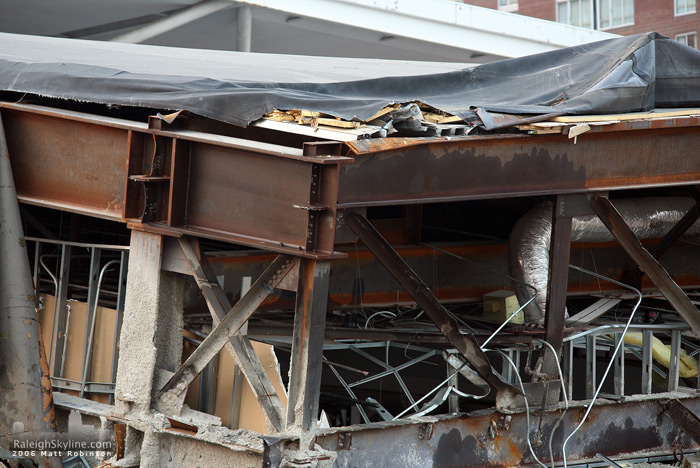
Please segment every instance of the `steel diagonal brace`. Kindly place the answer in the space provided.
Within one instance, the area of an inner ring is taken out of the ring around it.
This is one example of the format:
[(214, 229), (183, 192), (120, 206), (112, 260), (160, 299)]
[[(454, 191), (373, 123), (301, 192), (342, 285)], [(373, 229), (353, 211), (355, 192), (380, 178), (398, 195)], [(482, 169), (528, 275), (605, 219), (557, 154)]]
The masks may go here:
[(655, 285), (666, 298), (672, 306), (690, 326), (696, 335), (700, 336), (700, 312), (693, 304), (686, 294), (663, 267), (643, 246), (620, 214), (607, 197), (596, 196), (591, 203), (591, 207), (626, 252)]
[(462, 334), (457, 323), (420, 278), (370, 223), (362, 216), (353, 213), (348, 218), (347, 224), (369, 250), (412, 297), (441, 331), (452, 345), (461, 353), (477, 372), (497, 393), (497, 405), (502, 407), (510, 405), (521, 392), (507, 383), (494, 372), (487, 357), (480, 348), (476, 340), (472, 334)]
[(217, 326), (181, 366), (156, 396), (160, 406), (167, 408), (174, 407), (176, 401), (196, 377), (228, 342), (232, 345), (229, 349), (237, 360), (242, 370), (274, 429), (278, 431), (282, 430), (284, 423), (284, 409), (275, 390), (248, 339), (240, 334), (239, 330), (273, 290), (291, 270), (295, 262), (291, 256), (279, 255), (263, 273), (245, 295), (226, 314), (228, 307), (228, 300), (218, 284), (205, 258), (200, 262), (189, 240), (181, 239), (180, 244), (194, 276), (203, 293)]
[[(685, 215), (650, 251), (654, 258), (659, 260), (678, 239), (685, 234), (688, 229), (700, 218), (700, 201), (698, 201)], [(621, 281), (623, 283), (633, 285), (642, 273), (640, 268), (637, 266), (627, 274)]]
[(676, 399), (667, 402), (662, 406), (664, 414), (670, 418), (676, 425), (692, 438), (695, 443), (700, 443), (700, 419), (680, 401)]

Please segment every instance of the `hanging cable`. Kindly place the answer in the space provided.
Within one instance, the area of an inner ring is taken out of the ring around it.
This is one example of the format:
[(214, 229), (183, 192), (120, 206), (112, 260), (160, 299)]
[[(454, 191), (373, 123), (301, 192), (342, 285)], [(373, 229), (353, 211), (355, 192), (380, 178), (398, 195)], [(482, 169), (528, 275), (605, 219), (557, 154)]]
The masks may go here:
[(599, 278), (633, 291), (638, 295), (638, 299), (622, 332), (622, 337), (616, 346), (609, 363), (586, 411), (583, 417), (577, 426), (565, 440), (562, 447), (563, 463), (564, 468), (567, 468), (566, 451), (566, 446), (569, 441), (585, 422), (595, 403), (606, 379), (609, 372), (624, 341), (624, 337), (642, 301), (642, 294), (639, 290), (635, 288), (599, 274), (574, 265), (569, 265), (569, 267), (579, 271)]
[[(430, 244), (423, 243), (423, 245), (466, 262), (471, 263), (485, 270), (504, 277), (521, 284), (529, 288), (533, 291), (533, 295), (529, 300), (510, 315), (485, 341), (479, 348), (483, 351), (491, 340), (521, 311), (537, 298), (537, 289), (533, 286), (496, 270), (491, 269), (453, 253)], [(449, 381), (467, 363), (466, 362), (456, 370), (446, 379), (420, 399), (392, 419), (395, 420), (399, 418), (417, 406)], [(382, 311), (371, 315), (367, 320), (365, 327), (366, 328), (371, 319), (376, 315), (389, 313), (391, 312)], [(453, 314), (448, 311), (448, 313), (468, 328), (471, 329), (468, 325)], [(540, 462), (544, 468), (548, 468), (547, 467)], [(478, 397), (483, 399), (483, 396)], [(516, 373), (518, 372), (516, 367)]]

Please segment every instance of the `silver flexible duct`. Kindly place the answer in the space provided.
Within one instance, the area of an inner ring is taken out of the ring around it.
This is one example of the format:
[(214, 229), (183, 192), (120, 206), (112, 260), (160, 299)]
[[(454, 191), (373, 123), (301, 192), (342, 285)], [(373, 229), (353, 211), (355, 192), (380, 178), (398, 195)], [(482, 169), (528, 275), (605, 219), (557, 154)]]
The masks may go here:
[[(517, 222), (511, 234), (509, 245), (509, 267), (511, 276), (538, 289), (537, 298), (524, 309), (526, 320), (532, 322), (543, 323), (546, 304), (549, 262), (550, 239), (552, 230), (552, 203), (544, 202), (532, 209)], [(637, 237), (641, 239), (662, 237), (696, 204), (692, 197), (654, 197), (612, 201), (614, 205)], [(606, 242), (615, 240), (597, 216), (573, 217), (572, 230), (572, 242)], [(513, 282), (518, 301), (523, 305), (532, 295), (532, 290), (523, 285)], [(685, 234), (691, 235), (700, 233), (700, 223), (695, 223)]]

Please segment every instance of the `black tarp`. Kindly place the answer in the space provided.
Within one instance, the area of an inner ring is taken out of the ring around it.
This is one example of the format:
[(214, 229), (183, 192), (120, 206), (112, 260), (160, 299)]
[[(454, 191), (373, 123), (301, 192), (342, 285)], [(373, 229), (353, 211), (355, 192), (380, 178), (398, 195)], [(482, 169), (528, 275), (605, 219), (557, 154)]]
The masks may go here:
[(570, 114), (594, 114), (644, 111), (664, 107), (694, 107), (700, 105), (700, 52), (656, 33), (649, 33), (592, 43), (545, 53), (460, 69), (456, 64), (415, 64), (368, 60), (289, 56), (181, 49), (0, 34), (0, 89), (68, 100), (172, 110), (186, 110), (200, 115), (243, 126), (276, 109), (297, 109), (322, 112), (343, 118), (365, 120), (388, 104), (419, 101), (449, 113), (465, 117), (473, 116), (472, 108), (482, 108), (494, 112), (521, 114), (543, 114), (560, 111)]

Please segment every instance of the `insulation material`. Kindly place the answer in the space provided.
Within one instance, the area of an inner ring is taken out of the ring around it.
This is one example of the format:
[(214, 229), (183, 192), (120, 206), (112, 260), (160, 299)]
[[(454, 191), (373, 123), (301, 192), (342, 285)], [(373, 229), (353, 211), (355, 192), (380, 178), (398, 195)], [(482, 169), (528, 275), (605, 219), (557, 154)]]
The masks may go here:
[(277, 109), (319, 112), (347, 120), (367, 121), (387, 105), (418, 102), (463, 119), (473, 119), (478, 108), (484, 124), (488, 129), (488, 112), (516, 114), (603, 114), (644, 111), (661, 107), (691, 107), (700, 105), (700, 51), (653, 32), (607, 40), (539, 54), (480, 65), (423, 63), (195, 50), (7, 34), (0, 34), (0, 90), (78, 101), (159, 109), (188, 110), (196, 114), (244, 126)]
[[(93, 340), (91, 369), (88, 375), (88, 382), (110, 383), (112, 379), (111, 374), (116, 310), (98, 306), (95, 325), (95, 332)], [(63, 378), (79, 382), (81, 378), (86, 326), (87, 304), (79, 301), (70, 300), (66, 303), (70, 314), (66, 344)], [(39, 314), (40, 324), (48, 360), (51, 356), (50, 349), (55, 297), (48, 295), (41, 295), (43, 307)], [(103, 403), (109, 403), (109, 394), (100, 393), (86, 393), (86, 398)], [(72, 395), (78, 395), (80, 388), (79, 383), (70, 383), (76, 390), (60, 390)]]
[[(546, 304), (549, 263), (549, 254), (552, 226), (553, 208), (551, 202), (545, 202), (532, 209), (517, 222), (511, 234), (509, 244), (509, 263), (510, 275), (523, 283), (514, 282), (514, 286), (519, 302), (523, 304), (532, 297), (533, 290), (521, 283), (530, 285), (537, 289), (537, 298), (525, 308), (526, 321), (542, 323)], [(613, 204), (638, 238), (643, 239), (663, 237), (694, 205), (695, 201), (689, 197), (665, 197), (663, 198), (646, 198), (619, 200), (613, 200)], [(572, 242), (608, 242), (616, 240), (597, 216), (573, 217), (572, 230)], [(696, 223), (685, 233), (689, 236), (700, 233), (700, 223)]]
[[(687, 378), (696, 377), (698, 374), (698, 362), (691, 355), (681, 348), (680, 351), (678, 371), (680, 377)], [(671, 353), (671, 349), (669, 345), (665, 345), (658, 337), (652, 337), (652, 359), (668, 369), (670, 368)], [(643, 333), (626, 333), (623, 341), (628, 344), (643, 346)]]
[[(225, 347), (219, 354), (219, 360), (216, 389), (216, 400), (213, 414), (221, 419), (224, 426), (234, 429), (240, 428), (263, 434), (268, 433), (264, 413), (242, 373), (235, 375), (236, 361)], [(287, 405), (287, 396), (279, 372), (277, 359), (274, 353), (273, 346), (252, 341), (251, 343), (275, 389), (283, 405)], [(193, 409), (198, 409), (199, 387), (200, 377), (198, 376), (189, 387), (185, 400), (186, 404)], [(186, 341), (183, 351), (183, 360), (196, 349), (193, 344)], [(241, 385), (241, 390), (238, 397), (234, 392), (234, 385)], [(190, 337), (194, 336), (185, 331)], [(232, 425), (232, 416), (234, 420)]]

